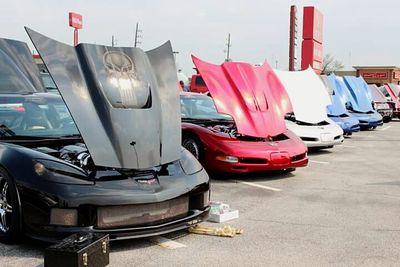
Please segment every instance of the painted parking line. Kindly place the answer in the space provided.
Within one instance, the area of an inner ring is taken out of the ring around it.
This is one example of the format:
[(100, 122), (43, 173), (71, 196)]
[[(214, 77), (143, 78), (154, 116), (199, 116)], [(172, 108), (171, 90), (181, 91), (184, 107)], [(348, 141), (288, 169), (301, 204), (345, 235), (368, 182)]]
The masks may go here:
[(176, 249), (180, 248), (187, 247), (186, 245), (180, 243), (167, 238), (165, 238), (161, 236), (154, 236), (156, 237), (151, 237), (150, 236), (149, 241), (161, 247), (168, 249)]
[(310, 160), (308, 161), (312, 163), (323, 164), (329, 164), (329, 162), (322, 161)]
[(255, 183), (242, 181), (238, 180), (234, 180), (234, 182), (246, 185), (255, 187), (260, 188), (267, 190), (278, 192), (283, 191), (280, 189), (276, 188), (262, 185)]
[(350, 148), (356, 148), (356, 146), (346, 145), (339, 145), (335, 147), (341, 148), (339, 147)]
[(390, 126), (387, 126), (383, 128), (380, 129), (380, 131), (384, 131), (392, 127), (393, 126), (388, 125)]

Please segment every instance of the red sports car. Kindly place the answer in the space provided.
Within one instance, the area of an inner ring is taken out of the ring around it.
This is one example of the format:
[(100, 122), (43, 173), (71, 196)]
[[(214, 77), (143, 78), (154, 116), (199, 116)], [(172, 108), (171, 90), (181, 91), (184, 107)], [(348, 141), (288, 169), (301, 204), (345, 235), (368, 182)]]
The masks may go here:
[[(291, 105), (285, 90), (270, 68), (267, 64), (255, 68), (248, 64), (231, 62), (218, 66), (205, 63), (194, 58), (195, 63), (206, 83), (213, 98), (195, 93), (181, 93), (182, 137), (182, 145), (199, 159), (207, 170), (237, 173), (271, 170), (282, 170), (293, 171), (297, 167), (306, 166), (308, 162), (307, 153), (307, 148), (300, 138), (286, 128), (283, 115), (291, 110)], [(214, 72), (218, 69), (224, 70), (220, 72)], [(239, 83), (243, 86), (238, 90)]]

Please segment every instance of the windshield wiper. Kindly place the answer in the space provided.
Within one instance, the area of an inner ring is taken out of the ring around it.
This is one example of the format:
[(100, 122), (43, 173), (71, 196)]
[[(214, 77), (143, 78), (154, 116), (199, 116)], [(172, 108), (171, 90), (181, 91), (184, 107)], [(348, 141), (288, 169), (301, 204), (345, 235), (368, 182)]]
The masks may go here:
[(222, 123), (230, 123), (235, 122), (231, 119), (227, 119), (209, 118), (210, 119), (202, 118), (203, 119), (197, 118), (182, 118), (182, 122), (188, 122), (205, 123), (217, 123), (215, 122)]
[(57, 136), (59, 138), (77, 138), (82, 139), (82, 136), (79, 134), (69, 134), (65, 135)]
[(5, 125), (3, 124), (1, 124), (0, 127), (0, 135), (1, 137), (8, 136), (14, 136), (16, 135), (15, 132), (14, 132)]

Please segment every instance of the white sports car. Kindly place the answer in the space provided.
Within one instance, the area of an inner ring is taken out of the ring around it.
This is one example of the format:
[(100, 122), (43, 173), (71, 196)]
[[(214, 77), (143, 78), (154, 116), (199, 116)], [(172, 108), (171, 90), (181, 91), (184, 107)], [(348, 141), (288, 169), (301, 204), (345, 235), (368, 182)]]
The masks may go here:
[(297, 71), (293, 72), (277, 70), (275, 72), (286, 89), (290, 98), (293, 108), (293, 113), (286, 116), (286, 124), (289, 130), (293, 131), (297, 135), (305, 142), (308, 147), (330, 148), (343, 142), (343, 131), (340, 126), (327, 117), (327, 105), (331, 105), (331, 99), (325, 88), (323, 83), (313, 70), (310, 68), (304, 71)]

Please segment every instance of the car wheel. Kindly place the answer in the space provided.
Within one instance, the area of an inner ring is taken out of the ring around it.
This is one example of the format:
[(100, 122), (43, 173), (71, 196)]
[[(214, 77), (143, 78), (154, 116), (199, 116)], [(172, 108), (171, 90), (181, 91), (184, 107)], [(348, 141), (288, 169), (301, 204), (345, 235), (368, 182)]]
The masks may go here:
[(203, 147), (200, 140), (195, 136), (185, 136), (182, 142), (182, 146), (190, 152), (197, 158), (195, 159), (201, 160), (203, 157)]
[(20, 219), (19, 212), (20, 208), (18, 198), (18, 194), (15, 185), (12, 180), (8, 174), (4, 169), (0, 167), (0, 241), (6, 243), (10, 243), (18, 241), (21, 235)]
[(372, 129), (376, 129), (377, 127), (378, 126), (374, 126), (373, 128), (372, 126)]

